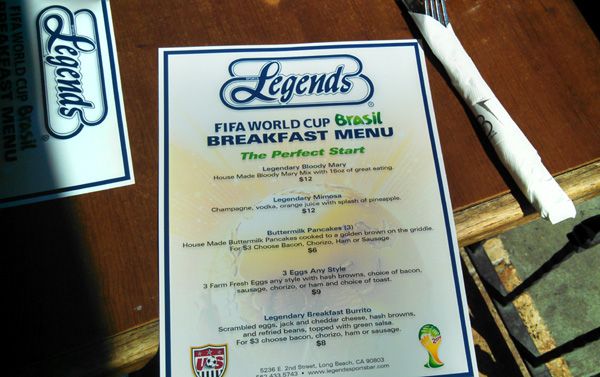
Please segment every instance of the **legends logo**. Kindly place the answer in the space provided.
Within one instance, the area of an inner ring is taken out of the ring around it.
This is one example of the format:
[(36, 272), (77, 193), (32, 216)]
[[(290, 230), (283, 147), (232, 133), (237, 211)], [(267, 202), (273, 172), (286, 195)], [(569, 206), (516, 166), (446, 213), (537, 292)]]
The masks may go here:
[(249, 58), (234, 60), (229, 67), (229, 73), (232, 78), (223, 85), (220, 93), (221, 101), (228, 107), (239, 110), (263, 108), (295, 107), (347, 105), (366, 103), (373, 95), (373, 85), (370, 79), (362, 73), (363, 67), (362, 62), (353, 55), (325, 55), (318, 56), (283, 57), (275, 58)]
[(62, 6), (52, 6), (42, 10), (37, 19), (39, 49), (41, 54), (42, 82), (45, 93), (45, 105), (46, 127), (49, 134), (56, 138), (67, 139), (75, 136), (86, 126), (97, 126), (105, 119), (107, 112), (107, 103), (97, 22), (95, 15), (92, 11), (84, 9), (73, 12)]

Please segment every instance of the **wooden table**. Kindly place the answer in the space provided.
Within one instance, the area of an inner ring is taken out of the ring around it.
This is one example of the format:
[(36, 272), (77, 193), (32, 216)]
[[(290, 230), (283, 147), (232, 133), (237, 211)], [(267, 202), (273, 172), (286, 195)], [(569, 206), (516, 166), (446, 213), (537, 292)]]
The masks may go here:
[[(92, 376), (131, 371), (143, 366), (158, 350), (157, 194), (158, 137), (157, 48), (171, 46), (238, 45), (336, 41), (405, 39), (415, 37), (417, 30), (405, 11), (393, 0), (318, 1), (286, 0), (209, 1), (205, 0), (112, 0), (112, 9), (136, 183), (132, 186), (0, 211), (2, 242), (8, 297), (3, 308), (9, 313), (9, 368), (17, 368), (11, 375)], [(573, 2), (562, 0), (514, 1), (476, 0), (449, 0), (449, 13), (455, 31), (493, 90), (539, 152), (545, 164), (576, 202), (600, 193), (600, 44)], [(467, 109), (450, 86), (438, 62), (425, 47), (430, 82), (460, 243), (466, 245), (536, 217), (482, 138)]]

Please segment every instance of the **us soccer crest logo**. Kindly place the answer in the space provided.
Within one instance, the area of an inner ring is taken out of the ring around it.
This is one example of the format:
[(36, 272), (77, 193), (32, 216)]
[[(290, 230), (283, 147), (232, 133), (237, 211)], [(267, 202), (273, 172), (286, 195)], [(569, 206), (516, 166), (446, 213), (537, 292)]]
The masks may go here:
[(221, 377), (225, 375), (227, 364), (227, 345), (209, 345), (191, 348), (192, 369), (197, 377)]

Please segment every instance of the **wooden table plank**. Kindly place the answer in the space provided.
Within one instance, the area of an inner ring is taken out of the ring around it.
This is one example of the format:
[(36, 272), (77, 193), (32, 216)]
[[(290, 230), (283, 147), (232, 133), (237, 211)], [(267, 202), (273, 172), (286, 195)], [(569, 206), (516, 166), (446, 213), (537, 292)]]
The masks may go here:
[[(532, 207), (509, 193), (479, 204), (454, 212), (454, 216), (459, 246), (467, 246), (538, 218), (539, 214), (533, 211)], [(569, 196), (577, 203), (596, 196), (600, 193), (600, 162), (596, 162), (563, 174), (556, 177), (557, 181)]]

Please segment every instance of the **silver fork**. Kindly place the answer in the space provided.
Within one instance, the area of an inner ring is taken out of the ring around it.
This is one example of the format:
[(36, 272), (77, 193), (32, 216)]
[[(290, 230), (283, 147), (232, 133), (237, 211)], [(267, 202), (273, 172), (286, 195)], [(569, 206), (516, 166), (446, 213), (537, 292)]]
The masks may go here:
[(443, 25), (446, 26), (450, 23), (447, 12), (446, 7), (446, 0), (402, 0), (405, 5), (409, 10), (413, 12), (420, 13), (430, 16), (438, 21)]

